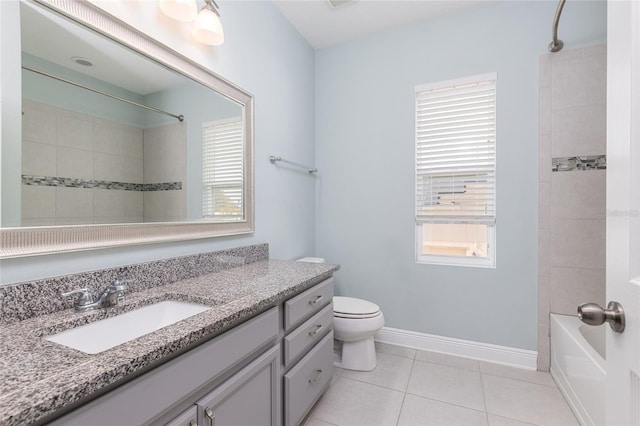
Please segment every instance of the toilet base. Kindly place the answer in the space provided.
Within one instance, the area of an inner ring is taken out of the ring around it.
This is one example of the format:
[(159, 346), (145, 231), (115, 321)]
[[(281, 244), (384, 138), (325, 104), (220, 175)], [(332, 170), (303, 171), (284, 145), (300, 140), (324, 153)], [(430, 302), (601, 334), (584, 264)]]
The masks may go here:
[(341, 352), (334, 362), (334, 366), (343, 369), (359, 371), (370, 371), (376, 368), (377, 364), (377, 359), (375, 349), (375, 345), (373, 337), (366, 338), (368, 339), (352, 342), (340, 342), (342, 347)]

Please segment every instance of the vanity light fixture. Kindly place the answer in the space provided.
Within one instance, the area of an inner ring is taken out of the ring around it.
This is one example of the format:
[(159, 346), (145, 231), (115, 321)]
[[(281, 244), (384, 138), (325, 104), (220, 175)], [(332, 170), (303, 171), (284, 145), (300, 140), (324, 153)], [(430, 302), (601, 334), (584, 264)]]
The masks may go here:
[(220, 17), (219, 8), (214, 0), (205, 0), (205, 5), (197, 15), (192, 33), (193, 37), (200, 42), (208, 45), (217, 46), (224, 44), (224, 33)]
[(160, 0), (159, 5), (162, 12), (170, 18), (183, 22), (189, 22), (196, 18), (197, 10), (196, 0)]
[(219, 7), (214, 0), (204, 0), (204, 6), (197, 12), (196, 0), (159, 0), (160, 8), (165, 15), (182, 22), (189, 22), (195, 20), (192, 32), (193, 37), (198, 41), (207, 45), (218, 46), (224, 44), (224, 32), (220, 18)]

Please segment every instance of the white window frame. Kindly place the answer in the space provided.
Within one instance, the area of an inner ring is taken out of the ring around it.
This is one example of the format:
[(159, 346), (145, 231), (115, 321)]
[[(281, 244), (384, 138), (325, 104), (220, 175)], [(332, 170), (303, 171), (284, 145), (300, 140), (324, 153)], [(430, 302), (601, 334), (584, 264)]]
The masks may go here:
[[(487, 227), (487, 257), (423, 254), (423, 223), (464, 224), (475, 222), (462, 219), (458, 220), (447, 220), (419, 221), (416, 215), (415, 222), (415, 251), (416, 263), (423, 264), (455, 266), (469, 267), (496, 268), (496, 228), (495, 215), (493, 223), (484, 223)], [(495, 81), (497, 86), (497, 72), (471, 76), (459, 79), (444, 81), (415, 86), (415, 95), (423, 91), (457, 86), (461, 86), (484, 81)], [(415, 107), (415, 120), (414, 173), (415, 192), (413, 197), (417, 199), (418, 183), (417, 159), (418, 153), (418, 134), (417, 130), (418, 116), (417, 103)], [(494, 160), (494, 177), (497, 176), (497, 161)], [(493, 149), (497, 151), (497, 140)], [(497, 134), (497, 125), (494, 125), (494, 130)], [(497, 204), (496, 195), (493, 201)]]

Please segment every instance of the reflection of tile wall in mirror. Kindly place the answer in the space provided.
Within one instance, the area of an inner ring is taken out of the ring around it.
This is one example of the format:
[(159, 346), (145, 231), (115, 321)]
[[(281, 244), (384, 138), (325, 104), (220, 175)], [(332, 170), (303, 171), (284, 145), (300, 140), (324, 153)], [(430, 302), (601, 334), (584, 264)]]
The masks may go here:
[[(22, 208), (23, 226), (110, 223), (132, 223), (186, 220), (186, 124), (178, 123), (142, 129), (24, 99), (25, 110), (23, 150), (23, 199)], [(51, 118), (44, 122), (65, 123), (54, 127), (54, 138), (48, 138), (38, 130), (38, 119), (46, 115)], [(144, 192), (156, 193), (146, 198)], [(145, 198), (149, 207), (145, 212)], [(39, 143), (41, 137), (46, 143)]]

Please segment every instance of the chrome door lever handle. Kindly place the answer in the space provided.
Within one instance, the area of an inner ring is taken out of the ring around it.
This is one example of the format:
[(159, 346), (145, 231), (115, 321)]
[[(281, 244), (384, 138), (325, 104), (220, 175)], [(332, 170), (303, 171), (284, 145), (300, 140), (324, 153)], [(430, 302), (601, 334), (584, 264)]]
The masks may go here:
[(587, 303), (579, 305), (577, 309), (578, 318), (586, 324), (597, 326), (602, 324), (608, 322), (613, 331), (621, 334), (625, 328), (625, 318), (624, 311), (620, 303), (614, 301), (610, 301), (606, 309), (595, 303)]

